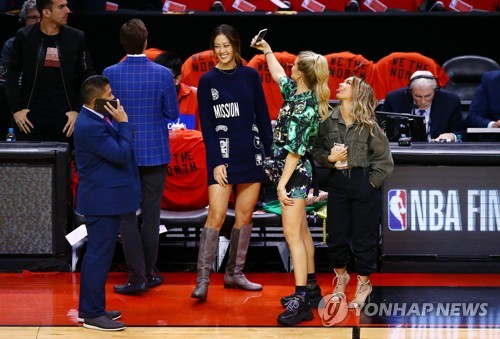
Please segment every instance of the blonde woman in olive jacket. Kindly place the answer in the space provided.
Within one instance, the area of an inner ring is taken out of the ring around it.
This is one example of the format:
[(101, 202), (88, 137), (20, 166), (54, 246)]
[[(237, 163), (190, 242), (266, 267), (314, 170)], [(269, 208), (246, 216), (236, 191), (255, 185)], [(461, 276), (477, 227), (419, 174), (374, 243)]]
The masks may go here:
[(354, 299), (349, 304), (349, 308), (361, 308), (372, 291), (372, 286), (369, 280), (369, 275), (377, 270), (378, 246), (381, 200), (380, 187), (393, 171), (394, 164), (388, 139), (376, 122), (375, 112), (378, 102), (371, 86), (361, 78), (353, 76), (340, 83), (335, 95), (340, 101), (340, 105), (334, 107), (329, 117), (321, 123), (319, 133), (313, 148), (313, 154), (316, 161), (325, 167), (330, 168), (328, 187), (327, 224), (327, 252), (330, 261), (333, 265), (335, 274), (333, 281), (335, 287), (333, 292), (344, 292), (351, 277), (345, 269), (350, 260), (349, 246), (353, 253), (358, 282)]

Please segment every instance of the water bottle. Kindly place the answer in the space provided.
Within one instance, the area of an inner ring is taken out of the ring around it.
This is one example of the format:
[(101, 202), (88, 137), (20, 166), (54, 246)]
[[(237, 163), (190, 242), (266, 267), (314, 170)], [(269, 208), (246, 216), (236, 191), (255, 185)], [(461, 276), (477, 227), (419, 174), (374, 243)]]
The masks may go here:
[(16, 136), (14, 132), (14, 129), (9, 127), (8, 132), (6, 136), (6, 141), (9, 142), (15, 142), (16, 140)]

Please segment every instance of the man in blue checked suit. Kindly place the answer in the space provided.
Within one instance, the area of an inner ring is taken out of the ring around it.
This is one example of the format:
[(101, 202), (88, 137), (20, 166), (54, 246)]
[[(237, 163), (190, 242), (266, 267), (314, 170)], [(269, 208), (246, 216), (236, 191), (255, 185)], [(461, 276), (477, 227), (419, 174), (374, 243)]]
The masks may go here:
[[(123, 108), (118, 101), (117, 108), (108, 107), (109, 117), (94, 110), (95, 98), (113, 99), (109, 79), (100, 75), (94, 75), (85, 80), (82, 86), (82, 95), (84, 104), (75, 122), (74, 136), (76, 164), (79, 176), (76, 211), (85, 216), (87, 235), (87, 250), (82, 263), (80, 278), (80, 288), (78, 320), (84, 322), (83, 327), (101, 330), (121, 330), (125, 328), (124, 323), (113, 321), (121, 317), (121, 311), (106, 311), (105, 286), (115, 249), (120, 223), (123, 215), (135, 215), (141, 198), (139, 175), (133, 151), (133, 129)], [(116, 123), (116, 130), (109, 120), (112, 116)]]
[(142, 198), (141, 206), (142, 224), (139, 228), (135, 217), (128, 216), (122, 219), (120, 231), (126, 263), (129, 271), (128, 281), (123, 285), (114, 286), (115, 292), (124, 294), (141, 293), (161, 284), (163, 280), (160, 274), (155, 274), (155, 265), (157, 259), (159, 240), (160, 206), (167, 170), (167, 166), (171, 159), (167, 119), (177, 119), (179, 111), (174, 80), (169, 69), (149, 60), (144, 53), (147, 46), (148, 31), (141, 19), (131, 19), (120, 27), (120, 41), (127, 54), (123, 61), (106, 68), (102, 74), (109, 78), (114, 94), (127, 109), (129, 120), (134, 128), (134, 149), (140, 174)]

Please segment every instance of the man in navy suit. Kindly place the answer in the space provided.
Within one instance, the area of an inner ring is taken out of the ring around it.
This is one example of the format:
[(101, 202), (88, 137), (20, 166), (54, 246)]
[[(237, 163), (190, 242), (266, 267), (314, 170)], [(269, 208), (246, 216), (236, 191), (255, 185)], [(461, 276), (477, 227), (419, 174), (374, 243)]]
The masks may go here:
[(383, 106), (381, 110), (386, 112), (407, 113), (419, 115), (425, 115), (428, 134), (428, 141), (457, 141), (457, 135), (464, 136), (464, 128), (465, 122), (462, 115), (460, 98), (454, 93), (446, 90), (440, 89), (437, 81), (433, 74), (429, 71), (420, 71), (413, 72), (407, 87), (401, 88), (387, 93)]
[(483, 73), (481, 83), (477, 88), (471, 102), (467, 119), (467, 123), (468, 127), (489, 128), (500, 128), (500, 71), (496, 70)]
[[(128, 122), (128, 117), (118, 100), (117, 109), (106, 102), (106, 110), (109, 114), (96, 112), (93, 108), (96, 98), (113, 99), (109, 79), (100, 75), (94, 75), (85, 80), (82, 86), (82, 95), (84, 104), (76, 120), (74, 134), (76, 164), (79, 176), (76, 211), (85, 216), (87, 232), (87, 250), (82, 263), (80, 279), (79, 319), (84, 321), (83, 327), (101, 330), (121, 330), (125, 328), (125, 323), (113, 321), (121, 317), (121, 311), (106, 311), (105, 286), (114, 253), (120, 223), (123, 216), (135, 214), (139, 206), (141, 198), (139, 175), (133, 149), (133, 128)], [(109, 116), (116, 122), (116, 130), (110, 121)]]

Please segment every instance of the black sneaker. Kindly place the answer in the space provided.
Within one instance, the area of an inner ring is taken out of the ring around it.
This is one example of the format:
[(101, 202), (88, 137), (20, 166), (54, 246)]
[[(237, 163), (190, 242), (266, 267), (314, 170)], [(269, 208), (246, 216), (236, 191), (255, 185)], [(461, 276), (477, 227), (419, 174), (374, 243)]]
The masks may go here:
[[(110, 319), (115, 320), (119, 319), (123, 316), (122, 315), (121, 311), (117, 310), (106, 311), (106, 316)], [(84, 315), (80, 312), (78, 312), (78, 316), (77, 320), (80, 322), (84, 322)]]
[[(319, 285), (316, 285), (314, 288), (310, 289), (311, 288), (306, 288), (307, 296), (309, 300), (311, 308), (318, 308), (318, 306), (323, 297)], [(282, 305), (282, 306), (286, 307), (287, 302), (294, 298), (296, 296), (292, 294), (292, 295), (282, 297), (280, 301)]]
[(277, 320), (280, 324), (289, 326), (293, 326), (298, 324), (305, 320), (309, 321), (313, 319), (313, 313), (310, 305), (308, 301), (306, 301), (304, 297), (295, 295), (293, 298), (286, 303), (286, 310), (278, 316)]
[(93, 318), (85, 318), (84, 320), (83, 327), (91, 329), (107, 331), (115, 331), (124, 330), (126, 327), (124, 323), (122, 322), (115, 321), (109, 318), (105, 315), (99, 317)]

